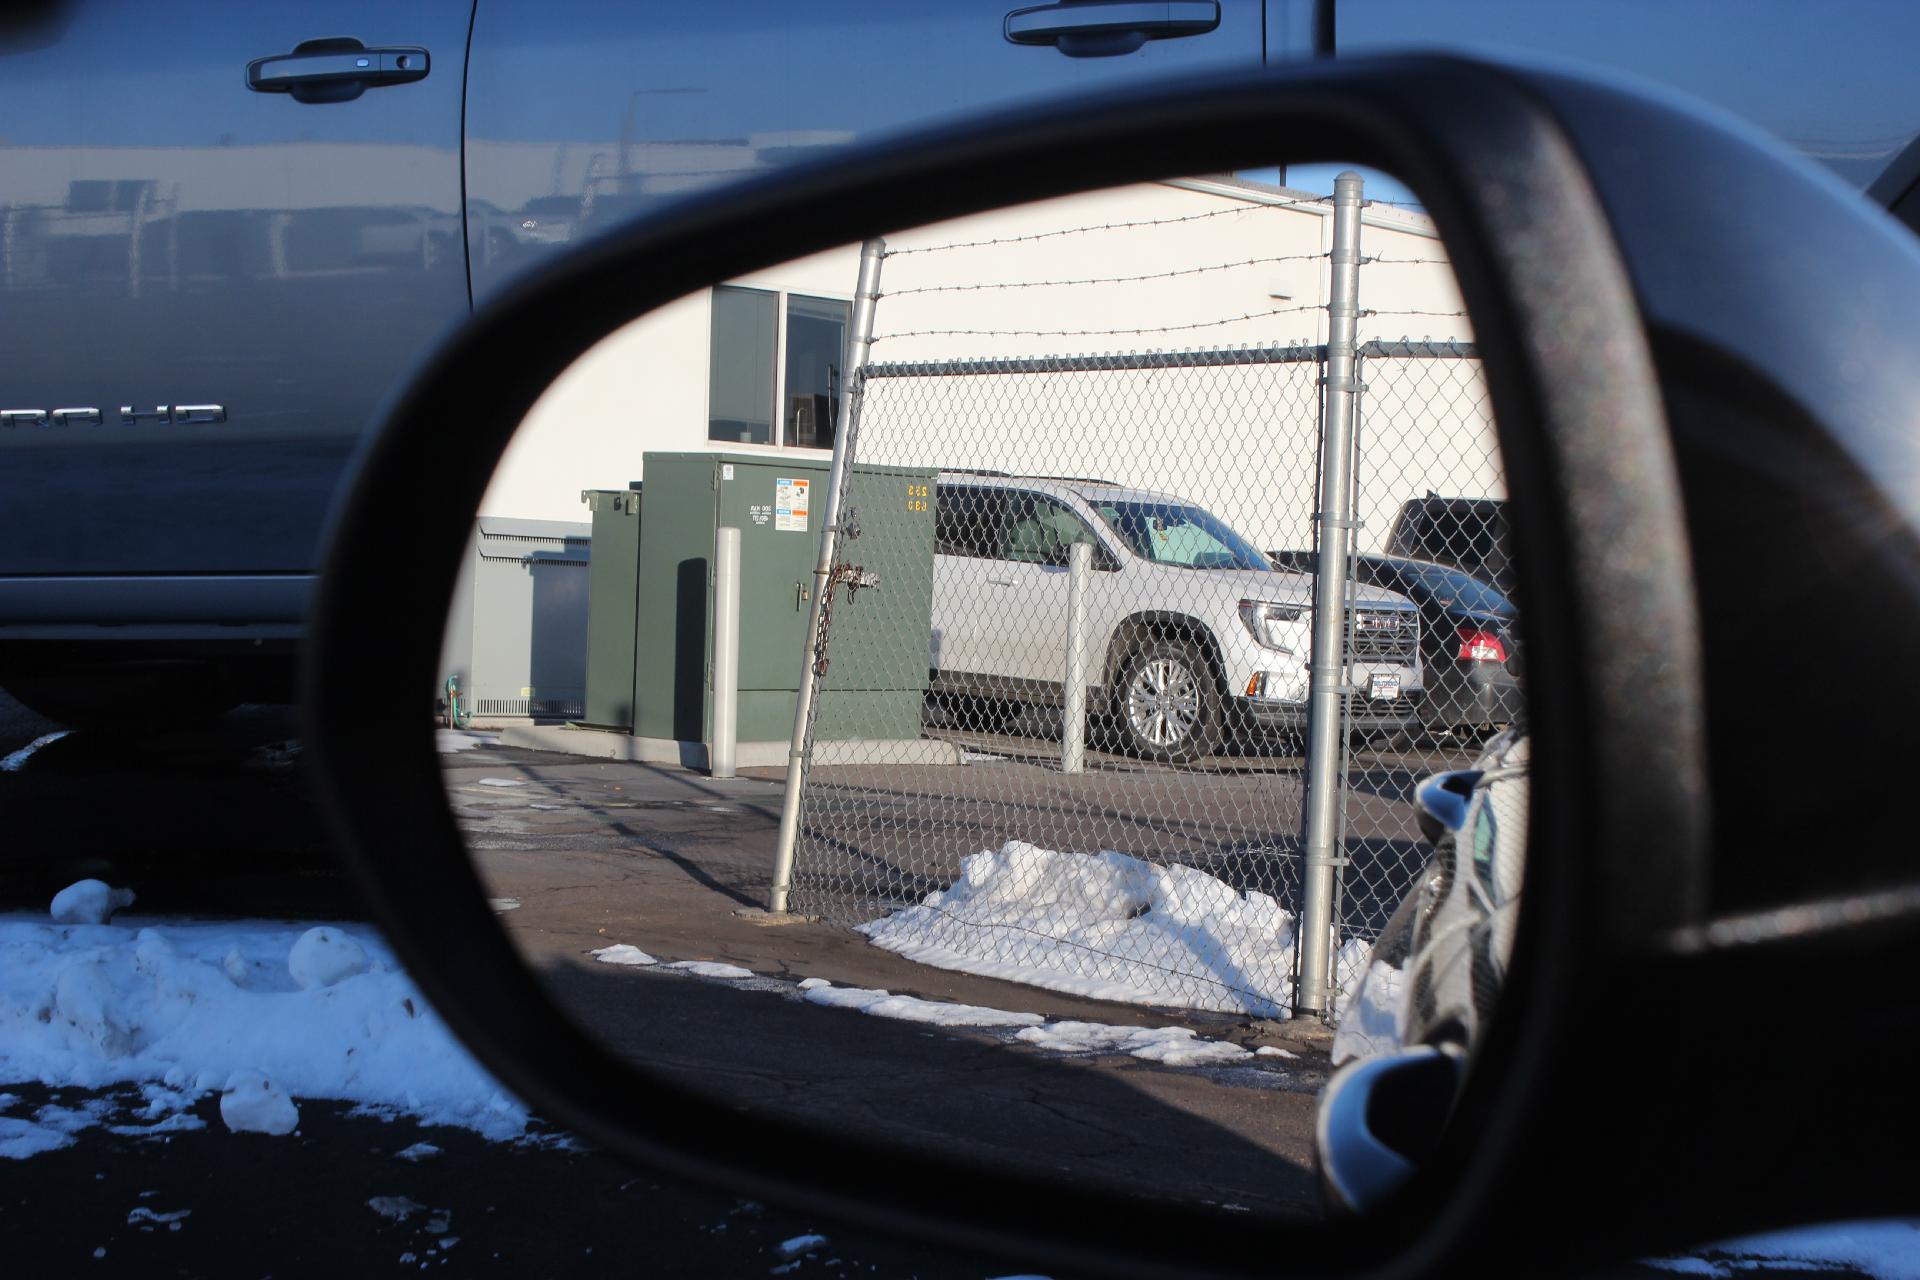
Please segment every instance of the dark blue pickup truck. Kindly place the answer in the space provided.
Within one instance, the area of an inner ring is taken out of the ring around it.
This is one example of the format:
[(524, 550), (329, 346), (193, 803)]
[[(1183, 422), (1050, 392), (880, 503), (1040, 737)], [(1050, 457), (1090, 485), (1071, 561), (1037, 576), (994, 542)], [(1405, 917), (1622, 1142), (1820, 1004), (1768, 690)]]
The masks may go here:
[[(303, 0), (302, 4), (54, 2), (0, 12), (0, 686), (60, 720), (167, 716), (286, 696), (325, 511), (368, 417), (425, 347), (519, 270), (660, 201), (891, 129), (993, 104), (1141, 76), (1257, 65), (1308, 50), (1311, 12), (1270, 24), (1263, 0), (1042, 6), (1022, 19), (977, 0), (660, 3), (655, 0)], [(446, 450), (462, 448), (461, 423), (446, 422)], [(446, 518), (423, 493), (422, 519)]]

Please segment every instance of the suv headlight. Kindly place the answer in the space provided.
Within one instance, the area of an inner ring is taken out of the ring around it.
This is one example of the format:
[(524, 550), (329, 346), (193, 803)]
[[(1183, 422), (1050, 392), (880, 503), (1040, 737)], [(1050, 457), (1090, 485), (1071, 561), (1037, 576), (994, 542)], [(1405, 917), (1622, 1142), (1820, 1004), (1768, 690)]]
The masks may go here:
[(1306, 606), (1254, 600), (1241, 600), (1238, 607), (1239, 616), (1253, 638), (1261, 646), (1291, 655), (1295, 653), (1301, 634), (1298, 624), (1310, 612)]

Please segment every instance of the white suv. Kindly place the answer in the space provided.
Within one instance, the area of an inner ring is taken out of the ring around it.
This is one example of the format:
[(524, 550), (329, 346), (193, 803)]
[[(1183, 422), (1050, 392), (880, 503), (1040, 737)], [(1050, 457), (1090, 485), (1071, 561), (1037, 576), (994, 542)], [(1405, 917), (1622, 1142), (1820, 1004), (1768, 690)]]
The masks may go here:
[[(944, 471), (938, 478), (932, 614), (932, 688), (938, 693), (1060, 706), (1065, 673), (1069, 546), (1085, 540), (1094, 547), (1087, 597), (1088, 707), (1111, 722), (1123, 746), (1149, 759), (1184, 762), (1214, 752), (1232, 732), (1299, 734), (1306, 724), (1312, 595), (1308, 576), (1276, 571), (1262, 553), (1211, 513), (1182, 498), (1087, 480)], [(1401, 595), (1356, 585), (1348, 668), (1352, 729), (1417, 732), (1422, 679), (1417, 608)]]

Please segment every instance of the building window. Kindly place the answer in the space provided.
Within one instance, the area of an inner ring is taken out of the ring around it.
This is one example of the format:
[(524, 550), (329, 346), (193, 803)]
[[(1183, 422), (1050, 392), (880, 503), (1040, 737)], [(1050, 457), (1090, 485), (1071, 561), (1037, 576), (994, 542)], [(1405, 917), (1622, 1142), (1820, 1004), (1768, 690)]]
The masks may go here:
[(849, 309), (845, 302), (789, 294), (786, 315), (785, 397), (786, 413), (783, 443), (797, 447), (829, 449), (833, 445), (839, 400), (843, 381)]
[(712, 290), (709, 401), (709, 440), (734, 443), (773, 444), (773, 426), (777, 295), (764, 291), (718, 286)]
[[(845, 371), (845, 353), (850, 306), (844, 301), (723, 285), (712, 290), (709, 401), (709, 437), (710, 441), (825, 449), (831, 447)], [(776, 437), (775, 404), (784, 405)]]

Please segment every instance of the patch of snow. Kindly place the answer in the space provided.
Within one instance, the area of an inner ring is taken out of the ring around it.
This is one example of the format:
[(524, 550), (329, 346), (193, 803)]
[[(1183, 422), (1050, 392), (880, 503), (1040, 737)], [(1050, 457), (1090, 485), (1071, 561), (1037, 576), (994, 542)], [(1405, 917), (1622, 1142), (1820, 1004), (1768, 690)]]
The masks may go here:
[(1248, 1050), (1227, 1042), (1200, 1040), (1191, 1029), (1178, 1027), (1146, 1028), (1073, 1021), (1063, 1021), (1025, 1029), (1016, 1034), (1019, 1040), (1045, 1050), (1073, 1053), (1122, 1053), (1172, 1066), (1209, 1065), (1237, 1061), (1253, 1056)]
[(809, 1233), (790, 1238), (779, 1243), (775, 1248), (775, 1255), (784, 1261), (798, 1258), (808, 1252), (819, 1249), (829, 1243), (829, 1238), (823, 1234)]
[(1716, 1277), (1735, 1277), (1775, 1270), (1852, 1270), (1884, 1280), (1909, 1280), (1920, 1275), (1920, 1219), (1849, 1222), (1785, 1230), (1714, 1243), (1695, 1254), (1642, 1260), (1643, 1265), (1674, 1273)]
[(500, 788), (515, 788), (527, 785), (525, 780), (489, 777), (478, 779), (478, 785)]
[(197, 1116), (182, 1112), (171, 1115), (152, 1124), (113, 1125), (107, 1126), (108, 1132), (121, 1136), (144, 1137), (205, 1129), (206, 1123)]
[(404, 1196), (375, 1196), (366, 1202), (368, 1207), (377, 1214), (395, 1222), (403, 1222), (416, 1213), (427, 1210), (427, 1206)]
[(1275, 1046), (1261, 1046), (1255, 1050), (1256, 1056), (1271, 1057), (1279, 1057), (1289, 1059), (1297, 1059), (1298, 1055), (1291, 1051)]
[(98, 879), (83, 879), (59, 891), (50, 904), (50, 916), (56, 923), (78, 925), (104, 925), (114, 912), (132, 905), (135, 899), (133, 891), (126, 888), (112, 888)]
[[(961, 878), (948, 889), (930, 893), (918, 904), (857, 927), (877, 945), (924, 964), (1100, 999), (1280, 1017), (1290, 1016), (1295, 919), (1270, 895), (1239, 891), (1213, 876), (1185, 865), (1160, 865), (1112, 851), (1092, 855), (1054, 851), (1011, 839), (996, 851), (981, 851), (963, 860)], [(1365, 944), (1353, 940), (1342, 947), (1340, 962), (1358, 964), (1368, 952)]]
[(289, 1134), (298, 1126), (298, 1109), (286, 1093), (257, 1071), (243, 1070), (235, 1072), (228, 1082), (220, 1102), (221, 1116), (228, 1129), (235, 1132), (256, 1132), (276, 1136)]
[(22, 769), (34, 754), (44, 747), (67, 736), (70, 731), (62, 730), (42, 735), (26, 745), (0, 759), (0, 772), (16, 772)]
[(396, 1153), (396, 1158), (416, 1163), (436, 1156), (441, 1154), (441, 1148), (423, 1141), (415, 1143)]
[(345, 979), (367, 971), (370, 963), (365, 951), (351, 936), (327, 926), (317, 926), (306, 931), (295, 942), (288, 955), (288, 970), (295, 983), (304, 989), (332, 986)]
[(755, 977), (752, 971), (741, 967), (718, 962), (704, 961), (680, 961), (666, 964), (664, 968), (703, 977), (721, 979), (743, 979)]
[(503, 898), (488, 898), (489, 907), (493, 910), (502, 913), (518, 909), (523, 905), (518, 898), (505, 897)]
[(115, 1105), (111, 1099), (98, 1098), (85, 1101), (80, 1108), (71, 1108), (53, 1104), (43, 1106), (35, 1113), (34, 1121), (42, 1126), (67, 1134), (78, 1133), (99, 1124)]
[(125, 1222), (130, 1226), (144, 1224), (176, 1226), (190, 1216), (192, 1210), (186, 1209), (168, 1212), (157, 1212), (142, 1205), (131, 1210)]
[(20, 1160), (70, 1145), (75, 1141), (69, 1133), (19, 1118), (0, 1117), (0, 1159)]
[[(333, 924), (325, 929), (364, 954), (368, 967), (323, 986), (303, 987), (295, 980), (291, 953), (308, 928), (305, 924), (259, 921), (53, 926), (41, 918), (0, 914), (0, 1078), (97, 1089), (118, 1083), (164, 1084), (166, 1093), (149, 1092), (140, 1119), (159, 1120), (211, 1091), (228, 1092), (237, 1072), (253, 1072), (285, 1098), (337, 1099), (470, 1128), (498, 1141), (525, 1132), (528, 1115), (456, 1042), (369, 928)], [(48, 1141), (15, 1123), (0, 1135), (0, 1150), (23, 1153)], [(222, 1112), (248, 1117), (285, 1109), (246, 1096), (222, 1098)], [(268, 1111), (248, 1111), (250, 1099)]]
[(1033, 1027), (1045, 1021), (1042, 1015), (999, 1010), (973, 1005), (929, 1001), (909, 996), (897, 996), (883, 990), (855, 988), (836, 988), (817, 979), (810, 979), (800, 984), (807, 1002), (829, 1007), (848, 1008), (876, 1016), (947, 1027)]
[(617, 944), (595, 950), (590, 953), (603, 963), (634, 966), (649, 966), (658, 963), (654, 957), (643, 951), (628, 944)]
[(444, 754), (457, 754), (480, 746), (497, 744), (499, 737), (497, 733), (487, 733), (445, 729), (437, 729), (435, 737), (437, 752)]

